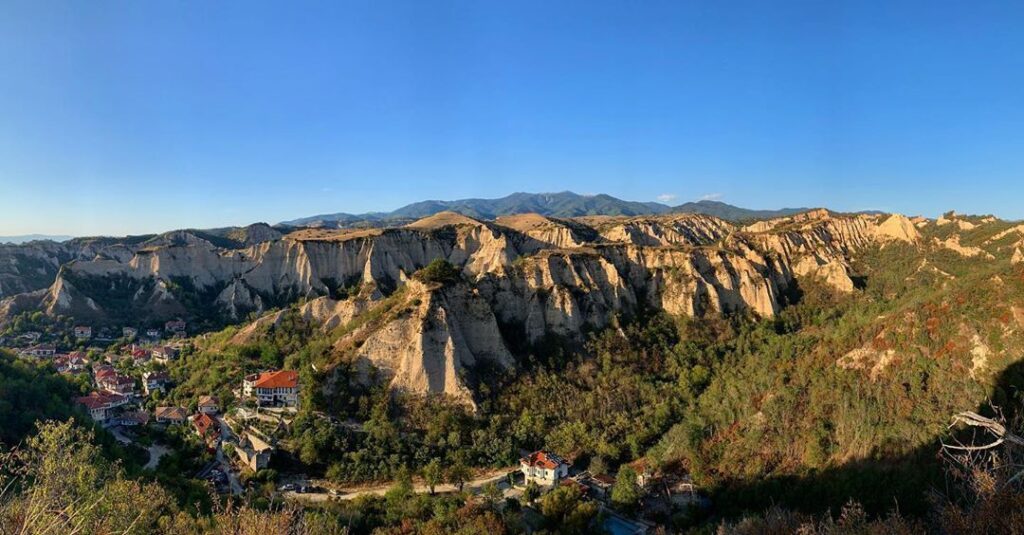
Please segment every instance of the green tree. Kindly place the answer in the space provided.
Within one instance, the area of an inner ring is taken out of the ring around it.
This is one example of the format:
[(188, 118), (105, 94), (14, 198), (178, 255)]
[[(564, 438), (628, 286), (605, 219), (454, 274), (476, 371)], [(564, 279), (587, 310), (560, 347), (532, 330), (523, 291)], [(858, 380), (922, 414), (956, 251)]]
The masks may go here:
[(534, 503), (540, 496), (540, 488), (535, 481), (531, 480), (526, 483), (524, 491), (524, 499), (530, 504)]
[(590, 526), (599, 511), (599, 506), (595, 503), (581, 500), (581, 495), (576, 488), (568, 486), (560, 486), (543, 496), (540, 500), (540, 509), (550, 526), (557, 528), (559, 533), (570, 534), (582, 534), (592, 532)]
[(455, 461), (447, 470), (446, 478), (448, 483), (456, 486), (459, 492), (462, 492), (465, 484), (471, 476), (470, 471), (462, 461)]
[(488, 506), (493, 509), (502, 498), (503, 494), (495, 482), (491, 482), (486, 484), (482, 490), (482, 494)]
[(423, 467), (422, 474), (431, 495), (435, 494), (435, 487), (442, 482), (444, 475), (439, 459), (435, 458)]
[(639, 505), (639, 501), (642, 497), (642, 492), (637, 483), (637, 472), (631, 467), (627, 465), (619, 469), (611, 494), (612, 502), (618, 507), (627, 510), (631, 510)]

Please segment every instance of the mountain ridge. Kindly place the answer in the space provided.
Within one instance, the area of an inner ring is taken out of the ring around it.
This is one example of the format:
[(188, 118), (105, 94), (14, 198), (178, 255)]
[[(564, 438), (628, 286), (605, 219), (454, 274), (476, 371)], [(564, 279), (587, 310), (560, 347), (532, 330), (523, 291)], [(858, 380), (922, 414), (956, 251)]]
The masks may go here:
[(502, 216), (532, 213), (550, 217), (566, 218), (601, 215), (606, 216), (631, 216), (658, 215), (672, 213), (691, 213), (709, 215), (732, 221), (739, 221), (783, 217), (810, 210), (812, 208), (785, 208), (776, 210), (768, 209), (761, 210), (744, 208), (717, 201), (703, 200), (672, 206), (657, 202), (627, 201), (605, 194), (583, 195), (568, 191), (553, 193), (531, 193), (519, 192), (495, 199), (471, 198), (448, 201), (442, 200), (425, 200), (406, 205), (390, 212), (373, 212), (362, 214), (341, 213), (321, 214), (284, 221), (278, 225), (293, 226), (321, 226), (341, 228), (364, 225), (372, 226), (391, 225), (422, 218), (444, 211), (455, 212), (472, 217), (492, 220)]
[(0, 236), (0, 244), (9, 244), (18, 245), (34, 241), (50, 241), (58, 243), (64, 242), (73, 239), (73, 236), (65, 235), (31, 234), (23, 235)]

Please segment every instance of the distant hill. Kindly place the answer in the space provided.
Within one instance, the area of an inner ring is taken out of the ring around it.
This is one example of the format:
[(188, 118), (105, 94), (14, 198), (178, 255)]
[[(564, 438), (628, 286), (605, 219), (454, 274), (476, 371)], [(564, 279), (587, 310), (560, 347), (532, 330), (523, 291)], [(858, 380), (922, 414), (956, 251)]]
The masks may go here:
[(0, 236), (0, 243), (8, 243), (19, 244), (34, 241), (51, 240), (49, 241), (62, 242), (73, 238), (71, 236), (57, 235), (29, 234), (30, 235), (8, 236)]
[(718, 201), (703, 200), (695, 202), (688, 202), (671, 209), (671, 213), (694, 213), (714, 216), (723, 219), (734, 221), (765, 219), (788, 216), (807, 211), (810, 208), (785, 208), (774, 210), (758, 210), (742, 208)]
[(398, 221), (410, 221), (445, 211), (451, 211), (482, 219), (494, 219), (500, 216), (528, 213), (535, 213), (546, 216), (564, 218), (597, 215), (624, 216), (653, 215), (667, 213), (697, 213), (711, 215), (730, 220), (758, 219), (790, 215), (807, 210), (803, 208), (790, 208), (778, 210), (751, 210), (716, 201), (705, 201), (693, 202), (674, 207), (655, 202), (627, 201), (603, 194), (595, 195), (582, 195), (571, 192), (554, 193), (516, 193), (497, 199), (466, 199), (449, 201), (431, 200), (414, 203), (390, 212), (380, 212), (364, 214), (334, 213), (317, 215), (284, 222), (280, 225), (297, 226), (325, 226), (334, 227), (377, 226)]

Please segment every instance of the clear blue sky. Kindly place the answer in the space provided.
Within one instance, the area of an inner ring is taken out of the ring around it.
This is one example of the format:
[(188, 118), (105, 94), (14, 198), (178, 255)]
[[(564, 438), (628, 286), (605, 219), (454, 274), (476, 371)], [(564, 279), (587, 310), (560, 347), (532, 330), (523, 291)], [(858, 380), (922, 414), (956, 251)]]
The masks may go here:
[(610, 2), (372, 1), (361, 2), (85, 1), (8, 0), (0, 4), (0, 235), (36, 232), (75, 234), (134, 233), (287, 219), (324, 212), (386, 210), (420, 199), (500, 196), (516, 191), (602, 192), (637, 201), (674, 195), (672, 203), (712, 196), (742, 206), (761, 208), (802, 205), (848, 210), (871, 208), (934, 215), (947, 209), (1024, 219), (1024, 2), (838, 1), (793, 2), (739, 1)]

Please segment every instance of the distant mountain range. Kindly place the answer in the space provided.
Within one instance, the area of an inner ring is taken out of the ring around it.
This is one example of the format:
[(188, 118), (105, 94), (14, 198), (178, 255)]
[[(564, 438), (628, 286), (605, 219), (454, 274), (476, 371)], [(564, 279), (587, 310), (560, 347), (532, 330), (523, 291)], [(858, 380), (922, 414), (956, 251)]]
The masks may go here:
[(419, 219), (444, 211), (451, 211), (482, 219), (494, 219), (501, 216), (525, 213), (535, 213), (547, 216), (564, 218), (596, 215), (625, 216), (655, 215), (669, 213), (696, 213), (710, 215), (733, 221), (760, 219), (790, 215), (808, 210), (808, 208), (786, 208), (775, 210), (755, 210), (738, 207), (721, 202), (706, 200), (686, 203), (675, 207), (655, 202), (627, 201), (603, 194), (595, 195), (582, 195), (571, 192), (554, 193), (516, 193), (497, 199), (466, 199), (450, 201), (432, 200), (417, 202), (390, 212), (378, 212), (362, 214), (339, 213), (318, 215), (282, 222), (281, 225), (294, 226), (346, 227), (363, 225), (376, 226), (388, 222)]
[(30, 234), (28, 235), (6, 236), (0, 236), (0, 244), (5, 243), (20, 244), (32, 241), (50, 240), (51, 241), (60, 242), (72, 239), (72, 236), (58, 235)]

